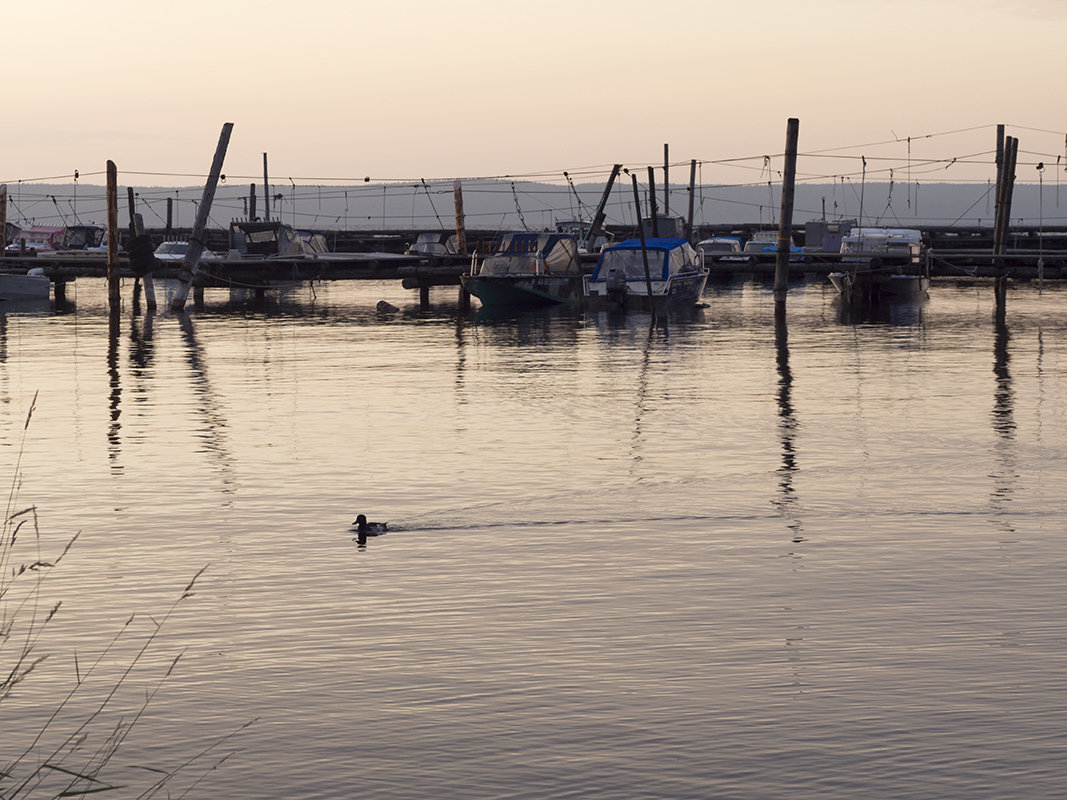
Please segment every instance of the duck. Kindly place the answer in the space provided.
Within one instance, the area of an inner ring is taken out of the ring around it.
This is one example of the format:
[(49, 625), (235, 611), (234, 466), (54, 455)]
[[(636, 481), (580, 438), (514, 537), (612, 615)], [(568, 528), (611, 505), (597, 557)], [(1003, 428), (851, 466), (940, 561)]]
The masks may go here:
[(387, 528), (387, 523), (383, 522), (368, 522), (365, 514), (359, 514), (353, 524), (360, 535), (378, 536), (385, 533)]

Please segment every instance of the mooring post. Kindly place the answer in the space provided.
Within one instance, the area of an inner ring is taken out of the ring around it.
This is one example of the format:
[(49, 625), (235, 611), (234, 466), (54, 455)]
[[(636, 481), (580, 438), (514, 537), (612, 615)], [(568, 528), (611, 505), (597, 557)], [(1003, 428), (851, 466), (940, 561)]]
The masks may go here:
[(664, 142), (664, 212), (665, 216), (670, 216), (670, 194), (669, 171), (669, 144)]
[(0, 184), (0, 258), (6, 254), (6, 247), (7, 243), (6, 234), (6, 227), (7, 207), (8, 201), (6, 184)]
[[(649, 266), (643, 225), (640, 222), (640, 202), (636, 176), (631, 174), (634, 197), (635, 207), (638, 211), (639, 222), (638, 229), (641, 246), (641, 248), (648, 301), (653, 321), (656, 319), (656, 313), (654, 300), (651, 283)], [(651, 175), (651, 166), (649, 169)]]
[[(135, 211), (135, 194), (132, 187), (128, 187), (128, 202), (129, 228), (131, 237), (137, 237), (145, 235), (142, 216)], [(142, 277), (147, 308), (150, 311), (155, 311), (157, 307), (152, 271), (150, 267), (145, 270)], [(137, 299), (137, 285), (135, 280), (134, 298)]]
[(774, 299), (777, 312), (779, 304), (784, 309), (788, 289), (789, 267), (792, 239), (792, 220), (794, 200), (799, 124), (799, 118), (789, 118), (787, 124), (787, 132), (783, 178), (780, 225), (778, 234), (774, 289)]
[(697, 166), (697, 162), (694, 158), (691, 163), (689, 190), (689, 198), (687, 224), (687, 237), (691, 245), (695, 243), (696, 236), (694, 234), (694, 211), (695, 189)]
[(263, 153), (263, 180), (264, 202), (264, 221), (270, 221), (270, 197), (268, 177), (268, 170), (267, 153)]
[(249, 209), (248, 218), (251, 222), (256, 220), (256, 187), (254, 183), (250, 184), (249, 199), (249, 203), (248, 207)]
[(118, 309), (120, 302), (119, 285), (120, 281), (118, 225), (117, 172), (117, 168), (113, 161), (107, 160), (106, 168), (107, 238), (108, 236), (107, 269), (109, 308), (113, 311)]
[(456, 179), (453, 184), (454, 195), (455, 221), (457, 237), (457, 251), (459, 255), (467, 255), (467, 248), (465, 228), (465, 217), (463, 207), (462, 189), (460, 180)]
[[(654, 175), (654, 170), (652, 166), (648, 166), (649, 194), (649, 217), (651, 221), (651, 233), (653, 237), (658, 237), (658, 213)], [(640, 206), (638, 206), (638, 216), (640, 216), (639, 211)], [(642, 231), (642, 239), (644, 235)]]
[(996, 252), (997, 240), (997, 230), (999, 226), (1001, 209), (1000, 205), (1003, 176), (1005, 135), (1005, 126), (1002, 124), (998, 124), (996, 130), (996, 158), (995, 162), (996, 172), (996, 178), (994, 204), (994, 253)]
[(178, 285), (171, 303), (171, 311), (183, 311), (193, 281), (195, 277), (204, 248), (203, 238), (233, 126), (233, 123), (226, 122), (223, 126), (207, 181), (198, 210), (193, 229), (178, 277)]
[(592, 252), (594, 239), (600, 232), (606, 217), (605, 209), (614, 183), (622, 166), (621, 164), (614, 164), (610, 174), (600, 201), (595, 212), (584, 243), (587, 251)]

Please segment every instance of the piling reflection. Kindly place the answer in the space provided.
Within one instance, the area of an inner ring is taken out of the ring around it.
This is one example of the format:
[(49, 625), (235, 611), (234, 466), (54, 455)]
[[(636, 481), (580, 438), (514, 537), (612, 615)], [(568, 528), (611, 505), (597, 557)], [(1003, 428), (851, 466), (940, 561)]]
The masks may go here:
[(836, 321), (843, 325), (872, 324), (883, 324), (903, 326), (914, 326), (923, 324), (927, 299), (925, 295), (914, 298), (876, 302), (849, 302), (840, 297), (836, 297), (833, 302)]
[(227, 423), (208, 373), (207, 362), (203, 349), (198, 340), (192, 320), (186, 312), (177, 315), (186, 349), (186, 360), (191, 372), (193, 392), (198, 399), (205, 451), (214, 463), (221, 480), (223, 493), (231, 493), (235, 490), (234, 459), (230, 451), (226, 435)]
[(793, 535), (793, 541), (797, 543), (804, 541), (802, 524), (799, 518), (799, 505), (794, 484), (794, 479), (798, 468), (795, 445), (795, 437), (798, 426), (791, 397), (793, 378), (789, 362), (788, 329), (784, 309), (777, 309), (775, 315), (775, 334), (776, 362), (778, 375), (777, 398), (781, 447), (781, 464), (778, 470), (780, 496), (773, 502), (787, 521), (787, 526)]
[(995, 378), (991, 416), (992, 428), (997, 437), (994, 449), (998, 467), (994, 475), (994, 485), (991, 498), (991, 505), (995, 511), (1002, 511), (1010, 500), (1018, 474), (1015, 441), (1016, 432), (1014, 388), (1010, 367), (1010, 347), (1011, 335), (1007, 324), (1003, 296), (998, 292), (994, 322), (994, 350), (993, 371)]
[(108, 456), (111, 472), (116, 475), (122, 474), (123, 468), (120, 461), (122, 444), (121, 437), (122, 385), (119, 367), (120, 309), (116, 307), (109, 312), (107, 363), (109, 394), (108, 398), (109, 420), (107, 431), (108, 449)]

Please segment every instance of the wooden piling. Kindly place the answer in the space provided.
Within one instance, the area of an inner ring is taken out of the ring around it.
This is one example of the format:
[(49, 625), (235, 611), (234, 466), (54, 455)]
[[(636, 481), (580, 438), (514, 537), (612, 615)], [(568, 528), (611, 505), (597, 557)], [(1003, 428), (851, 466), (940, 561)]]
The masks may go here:
[(6, 184), (0, 184), (0, 257), (3, 257), (7, 243), (6, 235), (7, 209), (8, 201)]
[(199, 266), (199, 262), (204, 249), (203, 239), (218, 182), (233, 126), (233, 123), (226, 122), (223, 126), (207, 181), (197, 212), (197, 216), (178, 277), (178, 285), (171, 303), (172, 311), (183, 311), (189, 292)]
[[(658, 210), (657, 206), (654, 173), (653, 166), (648, 166), (649, 194), (649, 217), (651, 221), (651, 232), (653, 237), (658, 237)], [(639, 207), (638, 205), (638, 216), (640, 216)]]
[[(644, 229), (643, 225), (639, 223), (638, 227), (644, 270), (649, 307), (654, 321), (656, 316), (654, 300), (652, 290)], [(640, 202), (636, 176), (631, 175), (635, 205), (639, 213), (640, 207)], [(651, 176), (651, 166), (649, 169)]]
[(584, 243), (587, 251), (592, 252), (593, 242), (595, 238), (599, 233), (606, 218), (605, 208), (611, 192), (614, 183), (622, 166), (621, 164), (614, 164), (600, 201), (595, 212)]
[[(144, 232), (143, 220), (140, 214), (136, 213), (135, 204), (135, 194), (132, 187), (128, 187), (128, 204), (129, 228), (131, 236), (142, 236)], [(157, 310), (157, 303), (154, 288), (153, 276), (151, 270), (147, 270), (142, 277), (147, 309), (151, 311)], [(135, 281), (134, 299), (137, 299), (137, 285)]]
[(689, 190), (689, 197), (687, 223), (687, 238), (691, 245), (695, 245), (694, 226), (694, 211), (695, 191), (697, 167), (697, 162), (694, 158), (691, 163)]
[(119, 291), (120, 279), (118, 221), (117, 176), (117, 168), (113, 161), (107, 160), (106, 166), (107, 237), (108, 241), (107, 260), (107, 272), (109, 307), (113, 312), (120, 307), (120, 295)]
[(670, 194), (669, 171), (669, 144), (664, 142), (664, 216), (670, 216)]
[(173, 198), (167, 197), (166, 208), (165, 236), (169, 237), (173, 235)]
[(994, 256), (1002, 256), (1004, 253), (1009, 226), (1018, 150), (1018, 139), (1009, 136), (1005, 138), (1002, 168), (999, 172), (1000, 178), (997, 195), (997, 214), (994, 226)]
[(789, 267), (792, 239), (792, 220), (794, 200), (799, 124), (799, 120), (791, 117), (787, 123), (787, 131), (783, 180), (780, 223), (778, 236), (774, 288), (774, 298), (776, 306), (780, 305), (784, 308), (788, 289)]
[(457, 239), (457, 251), (459, 255), (467, 255), (467, 250), (465, 224), (465, 218), (463, 208), (463, 203), (461, 182), (456, 178), (453, 184), (455, 211), (455, 219)]
[(270, 221), (270, 197), (268, 177), (268, 170), (267, 153), (263, 153), (263, 180), (264, 202), (264, 221)]

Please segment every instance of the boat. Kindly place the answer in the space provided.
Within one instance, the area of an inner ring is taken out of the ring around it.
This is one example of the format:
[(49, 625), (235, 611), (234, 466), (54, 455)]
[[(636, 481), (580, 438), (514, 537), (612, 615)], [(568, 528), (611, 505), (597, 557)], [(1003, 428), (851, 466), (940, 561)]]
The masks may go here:
[(876, 302), (881, 299), (907, 299), (925, 296), (929, 287), (929, 271), (921, 262), (921, 231), (910, 229), (882, 228), (858, 228), (841, 239), (842, 270), (829, 273), (828, 278), (838, 294), (847, 300)]
[(457, 255), (458, 235), (449, 231), (439, 231), (437, 232), (423, 232), (418, 235), (416, 241), (405, 250), (405, 255), (414, 255), (436, 257)]
[(30, 269), (26, 274), (0, 273), (0, 301), (47, 300), (50, 292), (50, 280), (41, 268)]
[(20, 230), (14, 239), (6, 248), (6, 252), (33, 254), (50, 253), (65, 249), (67, 232), (66, 226), (57, 226), (35, 225)]
[[(188, 248), (188, 241), (173, 240), (171, 241), (164, 241), (157, 246), (154, 252), (155, 257), (163, 262), (183, 262)], [(201, 261), (213, 260), (219, 257), (210, 250), (204, 249), (201, 255)]]
[[(608, 305), (642, 308), (667, 304), (692, 305), (700, 301), (709, 273), (702, 256), (683, 238), (650, 238), (644, 240), (630, 239), (608, 248), (603, 251), (594, 271), (584, 282), (584, 293), (591, 305)], [(647, 256), (648, 271), (644, 270)]]
[(459, 276), (463, 287), (486, 307), (511, 307), (528, 308), (567, 304), (580, 304), (583, 296), (583, 279), (577, 238), (570, 234), (546, 232), (541, 233), (517, 232), (502, 235), (492, 253), (479, 262), (477, 252), (472, 258), (470, 274)]

